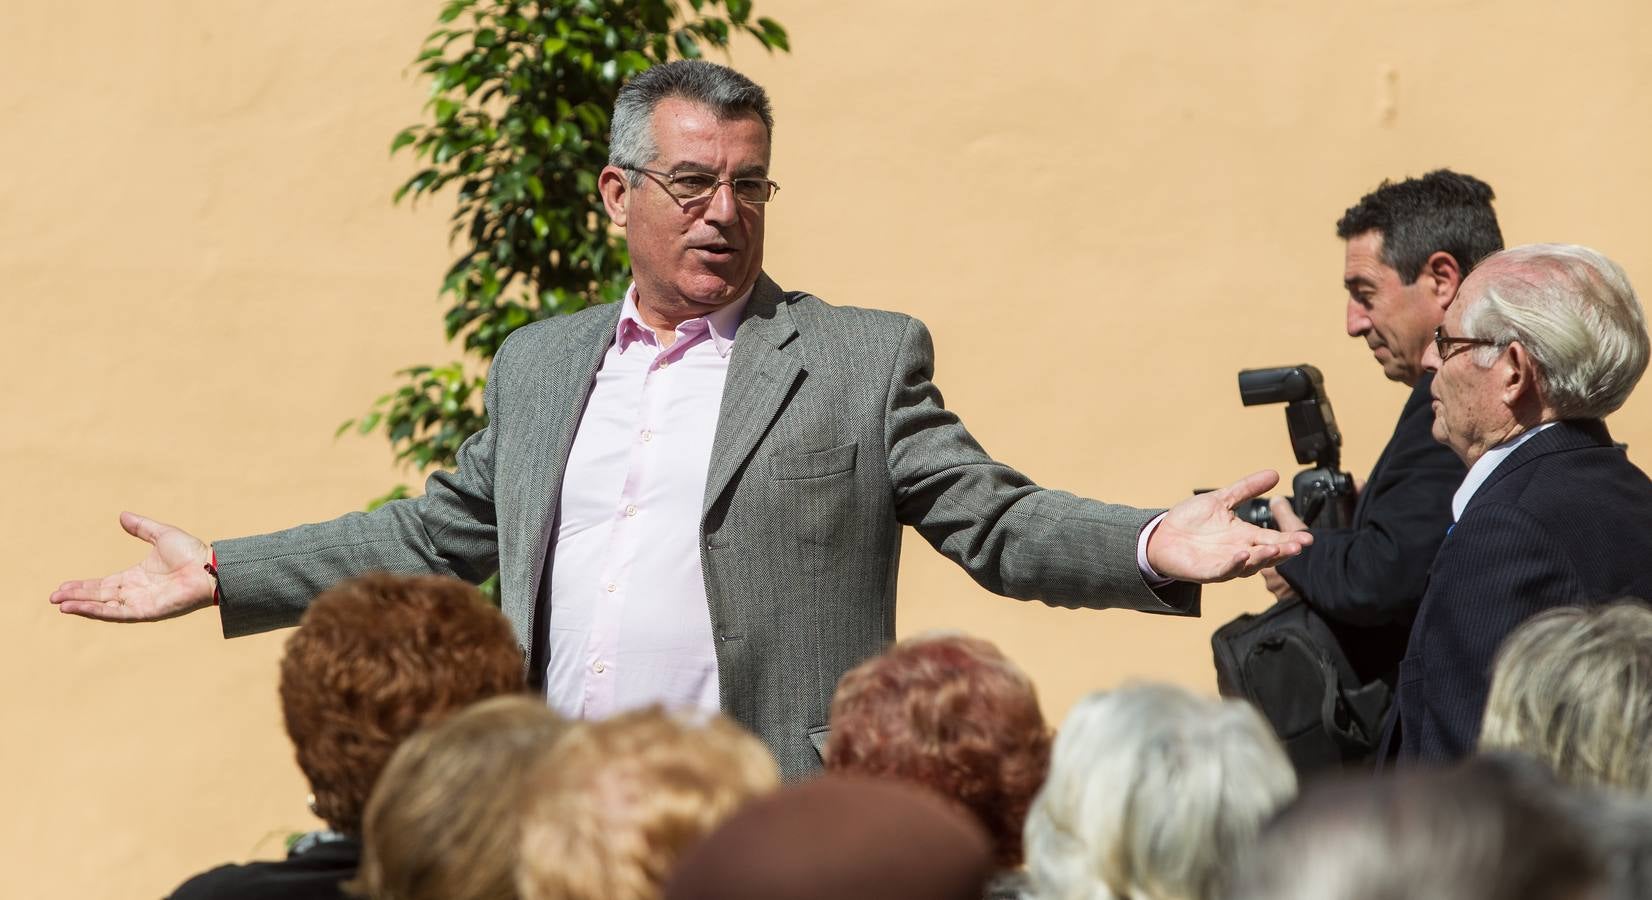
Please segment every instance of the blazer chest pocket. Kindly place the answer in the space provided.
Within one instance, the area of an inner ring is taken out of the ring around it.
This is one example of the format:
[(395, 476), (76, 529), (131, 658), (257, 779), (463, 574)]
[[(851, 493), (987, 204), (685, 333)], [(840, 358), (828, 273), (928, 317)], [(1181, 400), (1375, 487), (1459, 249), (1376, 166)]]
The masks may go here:
[(823, 478), (852, 471), (855, 466), (857, 443), (851, 443), (820, 451), (796, 455), (772, 456), (769, 461), (770, 474), (777, 481), (788, 481)]

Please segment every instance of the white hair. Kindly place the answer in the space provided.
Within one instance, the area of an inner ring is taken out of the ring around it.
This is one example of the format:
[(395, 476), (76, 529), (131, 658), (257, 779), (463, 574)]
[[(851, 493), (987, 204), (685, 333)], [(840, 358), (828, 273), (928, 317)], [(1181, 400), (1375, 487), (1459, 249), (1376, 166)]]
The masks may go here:
[(1537, 362), (1543, 399), (1559, 418), (1602, 418), (1622, 406), (1648, 365), (1649, 343), (1644, 313), (1623, 269), (1602, 254), (1582, 245), (1532, 244), (1501, 251), (1484, 260), (1469, 277), (1479, 293), (1469, 296), (1460, 323), (1465, 336), (1497, 340), (1497, 347), (1477, 347), (1472, 358), (1482, 367), (1489, 365), (1503, 346), (1518, 340)]
[(1652, 609), (1633, 601), (1594, 607), (1563, 607), (1546, 611), (1525, 622), (1506, 639), (1497, 654), (1479, 743), (1482, 750), (1504, 748), (1528, 753), (1548, 764), (1562, 781), (1577, 787), (1601, 787), (1652, 796), (1652, 699)]
[(1025, 835), (1028, 874), (1036, 900), (1214, 900), (1233, 862), (1254, 840), (1264, 820), (1296, 794), (1296, 777), (1282, 748), (1260, 715), (1245, 702), (1203, 699), (1170, 685), (1142, 684), (1090, 695), (1074, 706), (1055, 740), (1048, 779), (1029, 812)]

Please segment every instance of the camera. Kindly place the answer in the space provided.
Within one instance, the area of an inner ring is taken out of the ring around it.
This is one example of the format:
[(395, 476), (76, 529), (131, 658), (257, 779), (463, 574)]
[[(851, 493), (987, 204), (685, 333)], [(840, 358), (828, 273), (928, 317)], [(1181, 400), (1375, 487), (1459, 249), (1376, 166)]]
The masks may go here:
[[(1242, 370), (1237, 374), (1242, 403), (1246, 406), (1285, 403), (1288, 432), (1297, 462), (1311, 467), (1295, 474), (1289, 499), (1293, 510), (1310, 528), (1345, 527), (1351, 523), (1355, 489), (1352, 477), (1340, 469), (1341, 436), (1318, 368), (1303, 364), (1292, 366)], [(1279, 529), (1266, 499), (1254, 498), (1235, 506), (1234, 513), (1243, 520), (1266, 528)]]

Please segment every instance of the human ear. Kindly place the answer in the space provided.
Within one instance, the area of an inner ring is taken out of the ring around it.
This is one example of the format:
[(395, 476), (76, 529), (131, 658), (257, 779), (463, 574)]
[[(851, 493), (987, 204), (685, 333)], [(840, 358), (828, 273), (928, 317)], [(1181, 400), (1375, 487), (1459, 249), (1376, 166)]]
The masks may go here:
[(599, 174), (598, 186), (606, 211), (615, 225), (624, 228), (628, 220), (628, 206), (631, 193), (629, 180), (626, 171), (613, 166), (605, 166)]
[(1541, 399), (1538, 377), (1535, 361), (1528, 350), (1518, 341), (1513, 341), (1507, 346), (1496, 364), (1502, 389), (1502, 400), (1508, 407), (1513, 408), (1522, 403)]
[(1421, 274), (1426, 274), (1433, 278), (1434, 284), (1433, 298), (1441, 310), (1449, 307), (1459, 288), (1464, 275), (1456, 259), (1450, 253), (1443, 251), (1435, 251), (1424, 263)]

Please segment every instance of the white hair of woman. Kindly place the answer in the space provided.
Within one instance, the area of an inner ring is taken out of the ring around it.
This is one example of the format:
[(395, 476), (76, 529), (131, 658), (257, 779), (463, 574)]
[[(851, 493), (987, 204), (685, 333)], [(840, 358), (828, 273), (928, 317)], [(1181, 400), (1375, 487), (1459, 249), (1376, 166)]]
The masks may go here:
[(1254, 840), (1264, 820), (1296, 794), (1296, 776), (1276, 738), (1256, 710), (1242, 701), (1206, 699), (1169, 685), (1142, 684), (1090, 695), (1075, 706), (1057, 733), (1048, 779), (1030, 811), (1025, 832), (1028, 875), (1036, 900), (1215, 900), (1233, 862)]
[(1528, 620), (1505, 640), (1497, 655), (1480, 738), (1481, 750), (1506, 749), (1527, 753), (1546, 763), (1561, 781), (1575, 787), (1598, 787), (1652, 796), (1652, 647), (1652, 608), (1630, 601), (1595, 607), (1563, 607), (1546, 611)]

